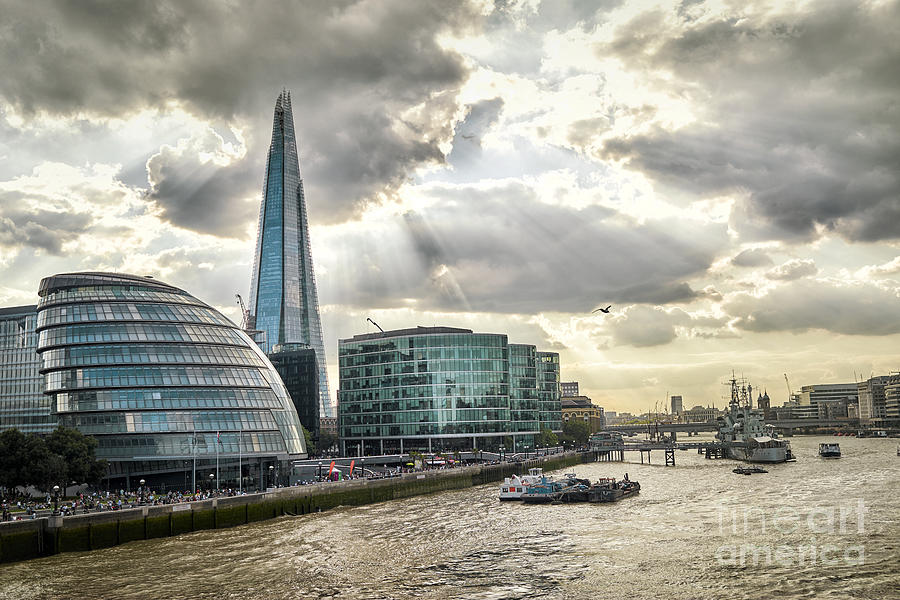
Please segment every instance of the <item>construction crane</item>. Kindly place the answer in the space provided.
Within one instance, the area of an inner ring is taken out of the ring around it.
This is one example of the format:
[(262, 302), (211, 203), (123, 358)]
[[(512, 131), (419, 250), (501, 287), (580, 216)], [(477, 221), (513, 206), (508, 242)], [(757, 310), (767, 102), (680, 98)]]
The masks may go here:
[(384, 330), (375, 322), (370, 318), (367, 317), (367, 321), (371, 323), (376, 327), (378, 328), (380, 332), (384, 333)]
[(788, 398), (788, 402), (789, 402), (793, 399), (793, 395), (792, 388), (791, 388), (787, 374), (785, 372), (784, 376), (786, 383), (787, 389), (789, 394)]
[(240, 326), (242, 330), (247, 330), (249, 327), (250, 314), (244, 303), (240, 294), (234, 294), (237, 300), (237, 304), (240, 306), (242, 318)]

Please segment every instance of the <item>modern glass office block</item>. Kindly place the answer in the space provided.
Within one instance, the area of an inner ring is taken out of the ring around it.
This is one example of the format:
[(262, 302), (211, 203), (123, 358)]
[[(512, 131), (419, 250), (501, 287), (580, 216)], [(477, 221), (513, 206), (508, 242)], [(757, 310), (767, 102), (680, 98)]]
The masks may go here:
[(50, 412), (50, 400), (43, 392), (43, 378), (40, 373), (40, 360), (36, 350), (38, 337), (36, 333), (37, 307), (32, 305), (0, 309), (0, 431), (14, 428), (26, 433), (48, 433), (56, 427), (56, 418)]
[(184, 291), (152, 278), (110, 273), (70, 273), (45, 278), (40, 285), (36, 333), (45, 395), (59, 424), (75, 428), (98, 439), (98, 457), (110, 460), (110, 478), (114, 487), (134, 486), (143, 477), (155, 485), (186, 489), (201, 481), (205, 488), (214, 469), (220, 487), (265, 487), (273, 484), (268, 466), (276, 466), (279, 475), (289, 473), (289, 460), (306, 457), (305, 443), (295, 408), (279, 376), (261, 349), (239, 328), (213, 308)]
[(339, 433), (343, 451), (350, 454), (375, 454), (396, 452), (482, 449), (496, 450), (503, 445), (509, 453), (534, 446), (534, 437), (539, 431), (539, 394), (534, 346), (509, 344), (506, 334), (475, 333), (471, 330), (446, 327), (419, 327), (357, 336), (339, 341), (340, 382), (339, 395)]
[(561, 413), (560, 368), (559, 354), (555, 352), (536, 352), (536, 369), (538, 392), (540, 428), (558, 432), (562, 431)]
[(291, 397), (301, 423), (311, 435), (314, 440), (318, 441), (320, 426), (320, 400), (318, 390), (319, 374), (315, 351), (310, 346), (303, 344), (287, 344), (275, 346), (274, 351), (268, 356), (281, 377)]
[(267, 354), (277, 345), (300, 343), (311, 345), (317, 355), (319, 381), (318, 385), (323, 416), (332, 417), (325, 354), (309, 234), (307, 212), (299, 164), (297, 145), (292, 114), (290, 93), (286, 91), (279, 95), (275, 108), (272, 138), (268, 155), (252, 277), (249, 309), (253, 326), (263, 332), (261, 345)]

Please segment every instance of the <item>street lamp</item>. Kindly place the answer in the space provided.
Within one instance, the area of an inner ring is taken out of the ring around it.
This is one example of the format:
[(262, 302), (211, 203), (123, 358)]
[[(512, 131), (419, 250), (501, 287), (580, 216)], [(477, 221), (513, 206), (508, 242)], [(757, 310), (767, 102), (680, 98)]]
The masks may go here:
[(52, 489), (53, 493), (54, 507), (53, 515), (56, 516), (60, 515), (58, 505), (60, 489), (59, 485), (54, 485)]
[(364, 464), (365, 464), (365, 458), (361, 458), (360, 462), (361, 466), (360, 464), (361, 474), (364, 479), (366, 476)]
[(269, 468), (269, 476), (270, 486), (268, 487), (275, 487), (274, 484), (274, 465), (269, 465), (268, 470)]
[(319, 461), (318, 464), (317, 480), (321, 482), (322, 478), (322, 461)]
[(210, 493), (212, 493), (214, 484), (215, 473), (210, 473), (209, 477), (210, 485)]
[(505, 446), (501, 445), (499, 448), (499, 459), (502, 463), (503, 459), (505, 450)]
[(139, 481), (140, 487), (140, 504), (145, 504), (145, 486), (146, 482), (143, 478)]

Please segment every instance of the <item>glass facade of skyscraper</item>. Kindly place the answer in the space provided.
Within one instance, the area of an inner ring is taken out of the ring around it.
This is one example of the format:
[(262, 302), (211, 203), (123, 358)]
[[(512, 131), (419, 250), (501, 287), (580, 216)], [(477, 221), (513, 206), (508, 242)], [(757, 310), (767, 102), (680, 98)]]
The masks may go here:
[(190, 488), (201, 470), (204, 483), (218, 463), (218, 483), (223, 487), (270, 485), (267, 466), (276, 466), (280, 475), (289, 473), (287, 460), (306, 457), (305, 443), (295, 409), (279, 376), (259, 347), (239, 328), (214, 309), (184, 291), (151, 278), (105, 273), (72, 273), (49, 277), (41, 281), (37, 320), (38, 346), (46, 393), (59, 424), (77, 429), (98, 439), (98, 457), (110, 460), (110, 478), (133, 487), (137, 475), (159, 485)]
[[(367, 455), (419, 451), (479, 449), (495, 450), (504, 445), (510, 452), (532, 446), (538, 433), (540, 400), (537, 378), (537, 354), (533, 345), (509, 344), (505, 334), (475, 333), (471, 330), (445, 327), (420, 327), (408, 329), (361, 335), (339, 341), (340, 380), (339, 397), (339, 433), (343, 453)], [(557, 355), (556, 404), (559, 405)], [(548, 422), (561, 423), (558, 414)]]
[(562, 430), (561, 409), (560, 374), (560, 363), (559, 354), (554, 352), (536, 352), (536, 372), (539, 406), (539, 428), (557, 432)]
[(32, 305), (0, 309), (0, 431), (14, 428), (26, 433), (48, 433), (56, 427), (56, 418), (50, 413), (50, 400), (43, 392), (43, 378), (40, 373), (40, 361), (37, 351), (37, 336), (36, 331), (37, 307)]
[(298, 343), (309, 344), (316, 352), (319, 371), (319, 392), (323, 416), (332, 416), (323, 339), (309, 234), (306, 204), (300, 171), (297, 146), (289, 92), (283, 92), (276, 101), (272, 137), (268, 155), (251, 284), (250, 305), (251, 324), (263, 333), (259, 342), (267, 354), (277, 345)]

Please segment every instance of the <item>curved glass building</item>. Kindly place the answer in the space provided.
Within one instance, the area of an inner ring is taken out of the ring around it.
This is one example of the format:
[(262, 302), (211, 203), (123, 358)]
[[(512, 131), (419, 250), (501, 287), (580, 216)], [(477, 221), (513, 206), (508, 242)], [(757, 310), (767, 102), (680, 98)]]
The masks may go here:
[(133, 487), (141, 477), (157, 488), (165, 485), (183, 489), (213, 486), (259, 488), (284, 480), (289, 472), (288, 460), (306, 457), (305, 439), (292, 401), (277, 372), (259, 347), (240, 329), (215, 309), (180, 289), (148, 277), (107, 273), (68, 273), (41, 280), (37, 320), (38, 346), (45, 389), (60, 425), (75, 428), (98, 439), (98, 457), (109, 460), (111, 485)]

